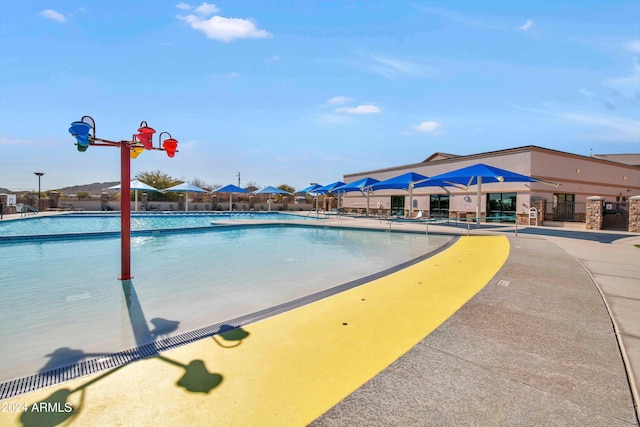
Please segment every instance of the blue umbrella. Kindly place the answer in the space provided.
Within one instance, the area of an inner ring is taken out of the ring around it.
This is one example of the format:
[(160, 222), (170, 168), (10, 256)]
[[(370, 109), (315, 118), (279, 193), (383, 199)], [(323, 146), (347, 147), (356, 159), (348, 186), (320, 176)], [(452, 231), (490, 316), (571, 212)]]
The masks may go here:
[[(327, 194), (337, 192), (341, 192), (341, 188), (346, 185), (344, 182), (340, 181), (336, 181), (336, 182), (320, 187), (314, 190), (317, 194)], [(340, 207), (340, 200), (339, 195), (337, 199), (338, 201), (338, 210)]]
[(317, 183), (311, 183), (311, 185), (297, 192), (298, 193), (307, 193), (315, 197), (316, 199), (316, 214), (318, 211), (318, 205), (319, 201), (317, 196), (321, 193), (317, 193), (317, 190), (322, 187), (322, 185)]
[[(138, 190), (159, 192), (161, 191), (153, 187), (138, 180), (134, 180), (130, 182), (130, 189), (135, 191), (135, 211), (138, 211)], [(121, 188), (120, 184), (113, 186), (107, 188), (112, 189), (120, 190)]]
[(162, 190), (162, 192), (185, 192), (185, 210), (188, 211), (188, 192), (208, 192), (205, 190), (192, 184), (186, 182)]
[(372, 191), (384, 189), (398, 189), (409, 190), (414, 183), (427, 180), (429, 177), (413, 172), (407, 172), (407, 173), (390, 178), (376, 183), (371, 186)]
[(230, 193), (229, 207), (229, 211), (232, 211), (232, 194), (235, 193), (249, 193), (249, 191), (245, 189), (239, 187), (232, 184), (230, 184), (223, 187), (222, 187), (212, 191), (215, 192), (226, 193)]
[(372, 191), (387, 189), (401, 189), (409, 192), (409, 217), (411, 217), (412, 213), (413, 188), (415, 183), (424, 181), (428, 179), (428, 177), (414, 172), (407, 172), (407, 173), (384, 180), (374, 184), (370, 187)]
[[(483, 182), (542, 182), (557, 185), (557, 183), (553, 183), (541, 180), (499, 168), (480, 163), (465, 167), (431, 177), (430, 181), (432, 180), (449, 184), (456, 184), (465, 186), (467, 188), (472, 185), (477, 185), (477, 195), (476, 218), (480, 218), (481, 200), (481, 187)], [(428, 185), (428, 181), (416, 185), (416, 187), (424, 186)]]
[(367, 188), (375, 184), (381, 182), (374, 178), (367, 177), (348, 184), (340, 188), (340, 191), (345, 192), (360, 191), (362, 192), (367, 191)]
[[(261, 189), (254, 191), (253, 194), (270, 194), (268, 195), (275, 194), (292, 194), (288, 192), (279, 188), (277, 188), (272, 186), (268, 186)], [(271, 199), (269, 195), (268, 204), (268, 209), (270, 212), (271, 206)]]
[(261, 189), (254, 191), (253, 194), (292, 194), (288, 192), (279, 188), (277, 188), (272, 186), (268, 186)]
[(369, 214), (369, 196), (371, 191), (370, 188), (373, 184), (380, 182), (380, 181), (374, 178), (367, 177), (345, 185), (339, 188), (341, 192), (348, 192), (359, 191), (366, 194), (366, 211), (367, 217)]
[(318, 188), (313, 191), (317, 193), (324, 194), (331, 193), (335, 191), (341, 191), (341, 187), (345, 186), (346, 184), (345, 183), (341, 181), (337, 181), (337, 182), (332, 183)]
[(297, 192), (298, 193), (302, 193), (317, 194), (316, 191), (318, 189), (322, 187), (322, 185), (315, 183)]

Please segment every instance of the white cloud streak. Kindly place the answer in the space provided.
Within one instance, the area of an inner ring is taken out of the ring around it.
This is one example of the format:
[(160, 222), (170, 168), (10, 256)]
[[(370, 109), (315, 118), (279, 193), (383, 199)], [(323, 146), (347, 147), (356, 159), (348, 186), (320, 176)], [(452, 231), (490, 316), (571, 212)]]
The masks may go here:
[(635, 120), (617, 117), (606, 116), (580, 112), (571, 112), (553, 111), (519, 106), (511, 103), (506, 103), (512, 107), (520, 110), (542, 114), (550, 115), (596, 128), (594, 130), (586, 129), (586, 133), (579, 137), (583, 140), (592, 140), (609, 142), (614, 143), (635, 143), (640, 145), (640, 120)]
[(350, 103), (354, 101), (354, 100), (355, 99), (344, 96), (336, 96), (332, 98), (331, 98), (326, 101), (325, 102), (326, 105), (331, 105), (333, 106), (338, 105), (342, 105)]
[(359, 115), (376, 114), (381, 113), (380, 109), (374, 105), (370, 104), (366, 104), (364, 105), (359, 105), (355, 107), (344, 107), (336, 109), (335, 112), (340, 113)]
[(39, 15), (47, 19), (48, 19), (61, 23), (65, 23), (66, 19), (64, 15), (52, 9), (47, 9), (40, 12), (39, 11)]
[(573, 121), (596, 127), (605, 128), (607, 132), (590, 132), (583, 136), (584, 139), (606, 141), (622, 143), (632, 142), (640, 145), (640, 120), (635, 120), (613, 117), (600, 116), (596, 115), (580, 113), (558, 113), (559, 116)]
[(375, 55), (369, 55), (369, 59), (373, 60), (373, 64), (369, 65), (369, 70), (376, 74), (389, 79), (394, 79), (402, 77), (422, 77), (431, 78), (435, 77), (438, 73), (436, 69), (420, 65), (409, 61)]

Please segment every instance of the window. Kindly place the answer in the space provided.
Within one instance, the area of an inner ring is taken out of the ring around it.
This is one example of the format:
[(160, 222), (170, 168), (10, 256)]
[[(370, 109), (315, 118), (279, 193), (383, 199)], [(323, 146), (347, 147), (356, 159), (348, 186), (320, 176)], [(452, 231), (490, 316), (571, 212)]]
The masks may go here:
[(450, 195), (445, 195), (431, 194), (430, 197), (430, 207), (429, 209), (431, 217), (442, 217), (447, 218), (449, 217)]
[[(491, 217), (498, 217), (498, 222), (515, 222), (517, 193), (513, 192), (507, 193), (487, 193), (487, 220), (489, 221)], [(514, 219), (501, 218), (506, 216), (513, 217)]]

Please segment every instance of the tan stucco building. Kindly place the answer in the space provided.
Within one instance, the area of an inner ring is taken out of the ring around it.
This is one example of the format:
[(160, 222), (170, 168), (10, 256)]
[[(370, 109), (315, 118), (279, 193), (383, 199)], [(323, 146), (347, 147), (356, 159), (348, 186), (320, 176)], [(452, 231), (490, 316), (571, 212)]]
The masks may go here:
[[(409, 172), (415, 172), (429, 177), (478, 163), (482, 163), (558, 184), (505, 182), (501, 183), (483, 183), (480, 199), (481, 217), (528, 215), (532, 206), (545, 213), (539, 217), (546, 221), (565, 221), (583, 222), (585, 218), (585, 207), (587, 196), (602, 196), (609, 211), (623, 209), (629, 197), (640, 195), (640, 154), (584, 156), (535, 146), (526, 146), (515, 148), (463, 156), (441, 153), (435, 153), (419, 163), (355, 173), (344, 174), (343, 182), (348, 183), (367, 177), (383, 180)], [(421, 211), (432, 216), (449, 216), (475, 215), (477, 201), (476, 186), (465, 189), (450, 187), (427, 187), (414, 189), (410, 202), (408, 191), (400, 190), (379, 190), (370, 194), (369, 209), (384, 213), (408, 212), (411, 202), (413, 212)], [(366, 208), (366, 198), (359, 192), (343, 194), (342, 205), (347, 211), (361, 211)]]

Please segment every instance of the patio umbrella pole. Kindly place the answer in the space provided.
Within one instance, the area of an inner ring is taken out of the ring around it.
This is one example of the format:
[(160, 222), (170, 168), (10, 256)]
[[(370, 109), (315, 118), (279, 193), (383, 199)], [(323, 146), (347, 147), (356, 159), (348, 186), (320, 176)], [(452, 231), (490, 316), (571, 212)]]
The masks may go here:
[(478, 227), (479, 227), (481, 208), (481, 194), (482, 176), (478, 176), (477, 181), (477, 196), (476, 217), (476, 222)]
[(369, 204), (370, 206), (369, 199), (370, 191), (367, 191), (366, 194), (366, 216), (369, 217)]
[(412, 214), (413, 196), (413, 189), (414, 185), (415, 184), (411, 183), (409, 185), (409, 217), (407, 218), (411, 219), (412, 218)]

